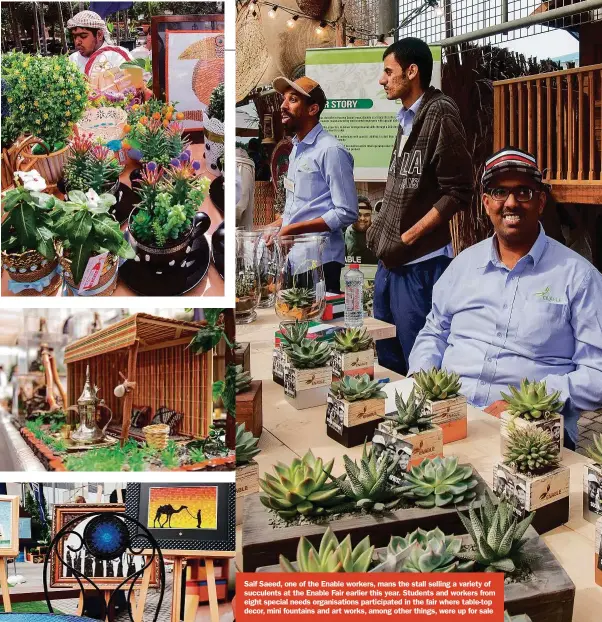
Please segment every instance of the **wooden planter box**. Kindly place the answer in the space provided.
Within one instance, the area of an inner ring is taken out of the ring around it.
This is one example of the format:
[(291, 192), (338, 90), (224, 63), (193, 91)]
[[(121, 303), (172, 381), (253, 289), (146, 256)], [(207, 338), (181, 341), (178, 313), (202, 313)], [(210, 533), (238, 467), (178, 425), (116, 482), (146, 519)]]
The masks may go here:
[(411, 466), (418, 465), (426, 458), (433, 458), (437, 456), (443, 456), (443, 431), (439, 426), (434, 425), (429, 429), (418, 434), (409, 434), (403, 435), (396, 431), (395, 424), (387, 420), (380, 422), (377, 428), (378, 433), (383, 435), (384, 439), (387, 444), (394, 443), (397, 441), (402, 441), (408, 443), (412, 446), (412, 452), (409, 464), (406, 469), (407, 471)]
[(385, 398), (379, 398), (352, 402), (342, 399), (338, 399), (330, 392), (327, 397), (326, 421), (327, 435), (346, 447), (353, 447), (364, 443), (366, 439), (371, 439), (377, 426), (383, 419), (385, 408)]
[(364, 374), (368, 374), (370, 379), (374, 379), (374, 351), (371, 346), (369, 349), (357, 352), (344, 353), (334, 350), (331, 359), (331, 363), (334, 379), (340, 380), (345, 376), (356, 376)]
[(584, 519), (592, 523), (596, 524), (602, 515), (602, 466), (598, 464), (585, 464), (584, 469), (583, 496), (583, 515)]
[(236, 525), (242, 524), (243, 518), (244, 498), (251, 494), (259, 493), (259, 486), (258, 482), (259, 474), (259, 465), (252, 459), (248, 464), (236, 467)]
[(272, 378), (275, 383), (281, 385), (279, 386), (284, 386), (284, 369), (287, 362), (287, 357), (285, 353), (278, 347), (273, 349), (272, 362)]
[(594, 568), (595, 576), (595, 582), (597, 585), (602, 587), (602, 565), (600, 559), (601, 546), (602, 538), (602, 518), (599, 518), (596, 523), (595, 538), (595, 564)]
[(237, 423), (245, 423), (247, 430), (252, 432), (255, 437), (260, 437), (263, 425), (262, 412), (262, 380), (252, 380), (249, 390), (236, 395), (236, 417)]
[(234, 349), (234, 365), (242, 365), (244, 371), (250, 372), (250, 343), (240, 343), (237, 348)]
[(429, 413), (435, 413), (436, 417), (433, 419), (433, 423), (441, 427), (443, 434), (443, 444), (450, 443), (467, 437), (467, 402), (466, 397), (461, 394), (456, 397), (443, 400), (432, 401), (427, 400), (425, 407), (425, 411)]
[[(366, 536), (370, 535), (371, 543), (377, 547), (387, 547), (392, 534), (403, 535), (420, 527), (428, 531), (439, 526), (445, 533), (454, 534), (466, 533), (455, 506), (447, 506), (443, 508), (424, 509), (416, 507), (378, 514), (372, 514), (361, 512), (351, 515), (345, 515), (338, 519), (333, 516), (328, 517), (321, 523), (310, 523), (280, 527), (273, 527), (274, 518), (279, 520), (276, 514), (269, 511), (262, 504), (257, 493), (245, 497), (243, 533), (243, 571), (248, 572), (255, 571), (257, 567), (278, 563), (280, 553), (289, 559), (295, 559), (299, 537), (305, 536), (317, 547), (326, 528), (330, 526), (339, 539), (343, 539), (347, 534), (351, 534), (352, 541), (355, 545)], [(475, 470), (474, 475), (480, 481), (476, 491), (478, 500), (488, 486)], [(467, 511), (468, 505), (461, 504), (458, 509)], [(480, 501), (476, 500), (475, 507), (480, 506)]]
[(562, 457), (564, 438), (564, 434), (563, 415), (557, 415), (547, 420), (533, 421), (527, 421), (518, 417), (513, 418), (506, 410), (500, 414), (500, 451), (503, 456), (506, 449), (508, 434), (508, 424), (513, 420), (517, 428), (525, 427), (533, 427), (546, 430), (555, 439), (559, 452), (560, 457)]
[(286, 400), (296, 409), (303, 409), (310, 408), (326, 404), (329, 391), (332, 380), (332, 370), (330, 366), (311, 369), (298, 369), (287, 363), (285, 367), (284, 376), (284, 390)]
[(532, 525), (539, 534), (545, 533), (566, 523), (569, 519), (569, 493), (570, 471), (569, 467), (562, 465), (558, 468), (548, 473), (533, 477), (520, 473), (501, 463), (497, 463), (493, 469), (493, 486), (495, 494), (499, 497), (504, 497), (510, 500), (518, 517), (523, 518), (530, 512), (537, 511)]

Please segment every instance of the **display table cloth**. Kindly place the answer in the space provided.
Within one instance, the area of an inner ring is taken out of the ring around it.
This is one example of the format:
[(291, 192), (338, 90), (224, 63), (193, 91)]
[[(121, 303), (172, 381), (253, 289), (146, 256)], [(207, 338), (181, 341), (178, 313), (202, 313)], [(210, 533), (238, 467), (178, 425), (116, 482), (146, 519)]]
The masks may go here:
[(84, 616), (61, 614), (39, 613), (8, 613), (3, 615), (11, 616), (9, 622), (88, 622), (99, 622)]

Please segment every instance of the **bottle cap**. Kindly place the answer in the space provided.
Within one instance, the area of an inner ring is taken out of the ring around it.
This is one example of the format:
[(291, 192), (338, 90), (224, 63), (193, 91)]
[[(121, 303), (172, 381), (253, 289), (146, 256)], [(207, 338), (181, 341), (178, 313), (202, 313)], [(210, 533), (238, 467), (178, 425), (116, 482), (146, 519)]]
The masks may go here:
[(359, 269), (360, 265), (361, 264), (354, 263), (352, 264), (350, 264), (350, 269)]

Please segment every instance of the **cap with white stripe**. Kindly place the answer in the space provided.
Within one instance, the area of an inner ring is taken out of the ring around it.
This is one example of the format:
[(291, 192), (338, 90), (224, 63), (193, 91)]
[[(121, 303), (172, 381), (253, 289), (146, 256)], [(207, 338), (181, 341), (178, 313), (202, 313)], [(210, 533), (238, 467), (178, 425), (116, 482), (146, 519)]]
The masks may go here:
[(542, 174), (537, 165), (535, 157), (529, 153), (513, 147), (507, 147), (494, 154), (486, 161), (481, 181), (484, 188), (490, 184), (493, 177), (498, 174), (511, 171), (526, 174), (532, 177), (540, 184), (542, 180)]

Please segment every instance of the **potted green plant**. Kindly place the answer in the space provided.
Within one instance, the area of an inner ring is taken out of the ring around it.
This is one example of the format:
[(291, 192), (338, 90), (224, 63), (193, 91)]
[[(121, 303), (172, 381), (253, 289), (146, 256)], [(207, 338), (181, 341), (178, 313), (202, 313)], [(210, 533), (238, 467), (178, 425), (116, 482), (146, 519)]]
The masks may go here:
[(427, 371), (421, 370), (414, 374), (413, 378), (420, 394), (426, 396), (425, 411), (435, 415), (433, 423), (440, 425), (443, 431), (443, 442), (444, 444), (467, 438), (467, 402), (466, 397), (460, 394), (461, 382), (458, 373), (450, 373), (446, 370), (434, 367)]
[(285, 321), (280, 323), (280, 340), (277, 340), (273, 353), (272, 376), (274, 382), (284, 387), (284, 369), (288, 361), (284, 347), (285, 345), (292, 346), (293, 344), (300, 345), (303, 340), (307, 337), (309, 326), (309, 322), (299, 322), (299, 319), (294, 321)]
[(1, 241), (2, 259), (2, 268), (7, 271), (9, 291), (17, 295), (36, 295), (50, 296), (56, 293), (61, 282), (57, 258), (53, 244), (53, 226), (50, 213), (55, 203), (55, 198), (42, 192), (46, 187), (45, 181), (36, 170), (26, 172), (16, 172), (14, 176), (16, 187), (6, 192), (2, 199), (2, 209), (6, 215), (2, 223), (2, 237)]
[(259, 488), (258, 480), (259, 468), (257, 463), (253, 458), (262, 451), (257, 447), (259, 439), (253, 436), (252, 431), (247, 431), (244, 422), (236, 425), (236, 476), (237, 524), (241, 524), (243, 519), (243, 511), (244, 497), (251, 494), (258, 492)]
[(374, 360), (373, 339), (367, 332), (367, 328), (347, 328), (336, 332), (334, 336), (332, 360), (333, 376), (339, 379), (347, 375), (357, 375), (368, 374), (371, 379), (374, 377)]
[(594, 464), (585, 464), (583, 499), (583, 517), (590, 522), (595, 523), (599, 520), (602, 515), (602, 433), (597, 435), (594, 433), (592, 441), (587, 448), (587, 454), (594, 462)]
[(224, 84), (222, 81), (213, 91), (210, 97), (208, 109), (203, 113), (205, 144), (205, 151), (204, 155), (208, 170), (216, 174), (221, 173), (218, 163), (219, 158), (224, 154), (224, 132), (225, 110), (225, 97)]
[(82, 116), (86, 106), (88, 85), (85, 77), (66, 56), (35, 56), (17, 52), (2, 55), (2, 76), (10, 88), (9, 102), (12, 114), (2, 121), (2, 134), (6, 133), (13, 141), (23, 134), (30, 134), (39, 139), (39, 144), (34, 146), (28, 143), (20, 155), (26, 160), (33, 161), (31, 168), (36, 168), (48, 184), (56, 184), (62, 176), (63, 170), (67, 155), (66, 143), (74, 125)]
[[(116, 203), (115, 196), (108, 194), (99, 195), (91, 188), (87, 193), (77, 190), (69, 191), (65, 202), (57, 202), (52, 214), (57, 239), (56, 245), (63, 271), (68, 295), (111, 295), (115, 289), (119, 258), (134, 258), (134, 251), (124, 238), (117, 222), (109, 213), (110, 207)], [(81, 281), (90, 259), (104, 254), (104, 260), (99, 262), (95, 268), (99, 273), (99, 279), (87, 292), (79, 292)]]

